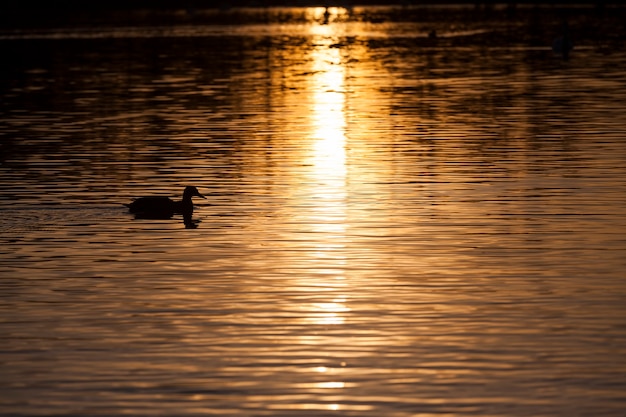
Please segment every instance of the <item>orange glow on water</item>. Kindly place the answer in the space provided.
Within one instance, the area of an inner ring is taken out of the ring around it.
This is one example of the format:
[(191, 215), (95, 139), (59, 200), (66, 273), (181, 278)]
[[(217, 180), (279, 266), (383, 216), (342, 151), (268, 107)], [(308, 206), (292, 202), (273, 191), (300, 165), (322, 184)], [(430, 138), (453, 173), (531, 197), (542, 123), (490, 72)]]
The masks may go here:
[(314, 223), (318, 232), (342, 233), (345, 227), (346, 207), (346, 184), (347, 166), (345, 124), (344, 70), (341, 64), (340, 50), (327, 47), (329, 39), (324, 37), (324, 42), (313, 51), (311, 58), (314, 75), (311, 80), (312, 105), (311, 114), (311, 121), (313, 128), (311, 135), (312, 145), (305, 162), (311, 167), (307, 175), (312, 188), (311, 192), (312, 215), (316, 217)]
[[(624, 205), (626, 150), (621, 103), (625, 103), (622, 68), (611, 63), (619, 56), (576, 51), (590, 59), (551, 62), (536, 49), (445, 44), (429, 45), (418, 22), (345, 19), (345, 8), (301, 8), (290, 12), (309, 16), (309, 22), (204, 27), (196, 24), (178, 28), (179, 36), (163, 37), (159, 28), (123, 30), (112, 42), (60, 42), (42, 57), (34, 53), (9, 92), (0, 132), (10, 139), (3, 148), (2, 258), (0, 265), (5, 295), (3, 379), (13, 414), (97, 409), (103, 413), (248, 415), (283, 409), (280, 414), (323, 414), (328, 411), (391, 416), (471, 413), (501, 415), (517, 411), (526, 415), (548, 415), (557, 409), (611, 415), (622, 406), (624, 335)], [(133, 219), (120, 204), (143, 194), (177, 195), (180, 183), (196, 184), (209, 199), (196, 202), (196, 229), (184, 229), (181, 219), (147, 220)], [(19, 42), (13, 54), (38, 51), (39, 42)], [(110, 48), (113, 43), (128, 46), (127, 36), (137, 48)], [(81, 53), (85, 45), (94, 46), (94, 55)], [(390, 27), (399, 35), (381, 36)]]

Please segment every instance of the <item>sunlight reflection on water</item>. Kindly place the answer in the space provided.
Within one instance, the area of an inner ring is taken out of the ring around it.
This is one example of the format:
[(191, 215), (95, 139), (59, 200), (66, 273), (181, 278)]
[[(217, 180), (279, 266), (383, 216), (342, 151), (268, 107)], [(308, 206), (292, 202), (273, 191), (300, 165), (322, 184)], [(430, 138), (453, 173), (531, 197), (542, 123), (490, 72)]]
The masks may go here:
[[(566, 62), (550, 55), (548, 49), (525, 46), (454, 44), (427, 38), (429, 27), (415, 23), (348, 23), (347, 9), (307, 9), (307, 25), (267, 24), (230, 33), (229, 27), (171, 27), (168, 35), (156, 36), (153, 28), (125, 28), (114, 36), (69, 36), (65, 30), (47, 36), (0, 37), (12, 59), (2, 91), (0, 182), (0, 249), (2, 354), (1, 402), (7, 415), (63, 414), (68, 415), (155, 414), (188, 415), (482, 415), (531, 416), (621, 415), (624, 407), (626, 340), (624, 317), (626, 146), (624, 57), (581, 48)], [(197, 186), (209, 199), (196, 202), (197, 230), (186, 229), (180, 216), (169, 220), (135, 220), (120, 204), (146, 194), (178, 196), (187, 184)], [(394, 34), (411, 32), (413, 37), (371, 35), (371, 27)], [(500, 23), (484, 22), (483, 32), (498, 30)]]

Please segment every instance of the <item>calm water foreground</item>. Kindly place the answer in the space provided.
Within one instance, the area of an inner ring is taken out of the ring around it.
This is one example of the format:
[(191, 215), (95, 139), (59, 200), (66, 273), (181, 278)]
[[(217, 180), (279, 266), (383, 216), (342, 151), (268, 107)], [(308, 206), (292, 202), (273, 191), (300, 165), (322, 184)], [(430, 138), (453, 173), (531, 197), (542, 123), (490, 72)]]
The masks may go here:
[[(0, 46), (4, 54), (0, 124), (0, 335), (0, 415), (16, 415), (459, 416), (623, 416), (626, 402), (626, 55), (612, 43), (579, 41), (568, 61), (554, 55), (549, 45), (559, 26), (530, 26), (535, 32), (515, 43), (509, 35), (527, 29), (523, 22), (495, 18), (464, 26), (449, 21), (397, 22), (352, 19), (338, 8), (324, 18), (322, 9), (293, 9), (271, 23), (242, 25), (105, 26), (2, 32)], [(196, 201), (195, 228), (185, 228), (182, 219), (135, 220), (121, 204), (141, 195), (179, 195), (185, 185), (196, 185), (209, 199)], [(300, 17), (294, 24), (283, 20), (292, 12)]]

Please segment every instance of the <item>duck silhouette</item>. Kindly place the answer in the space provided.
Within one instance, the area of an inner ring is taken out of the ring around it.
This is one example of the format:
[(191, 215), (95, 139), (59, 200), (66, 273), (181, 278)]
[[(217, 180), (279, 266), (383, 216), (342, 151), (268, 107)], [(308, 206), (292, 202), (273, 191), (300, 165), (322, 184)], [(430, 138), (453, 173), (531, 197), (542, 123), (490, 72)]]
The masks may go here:
[(168, 197), (159, 196), (153, 197), (143, 197), (136, 199), (130, 203), (124, 205), (129, 208), (130, 213), (135, 214), (136, 218), (163, 219), (169, 219), (175, 214), (182, 214), (185, 219), (190, 219), (194, 209), (192, 199), (195, 196), (205, 198), (195, 186), (188, 186), (184, 189), (182, 201), (174, 201)]

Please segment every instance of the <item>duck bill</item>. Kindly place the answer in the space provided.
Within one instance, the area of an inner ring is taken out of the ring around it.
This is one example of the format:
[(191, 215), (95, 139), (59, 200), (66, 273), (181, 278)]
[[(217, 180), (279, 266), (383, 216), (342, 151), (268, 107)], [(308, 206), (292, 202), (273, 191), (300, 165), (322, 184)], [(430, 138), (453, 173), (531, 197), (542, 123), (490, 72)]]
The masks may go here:
[(201, 198), (206, 199), (206, 197), (199, 193), (196, 194), (196, 195)]

